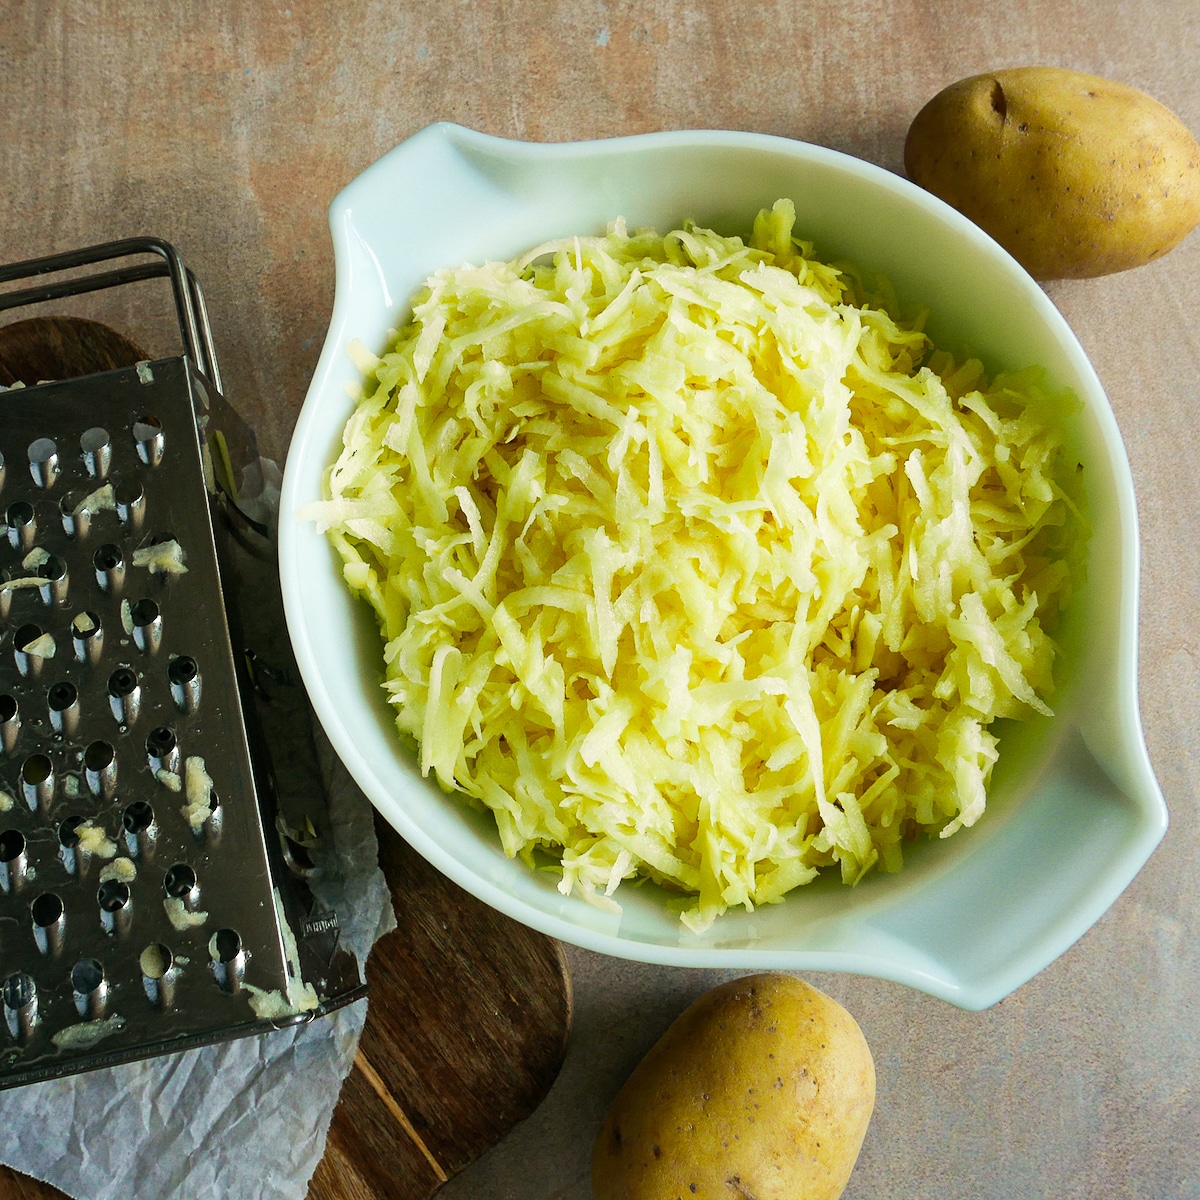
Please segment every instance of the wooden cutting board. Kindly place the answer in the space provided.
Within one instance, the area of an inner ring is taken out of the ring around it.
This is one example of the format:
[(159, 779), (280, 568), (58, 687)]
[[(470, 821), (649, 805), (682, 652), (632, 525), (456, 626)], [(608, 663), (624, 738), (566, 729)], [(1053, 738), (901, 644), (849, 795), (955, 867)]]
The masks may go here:
[[(571, 1020), (570, 982), (562, 946), (483, 905), (432, 868), (381, 820), (377, 820), (381, 865), (391, 890), (399, 928), (378, 941), (365, 969), (370, 990), (368, 1016), (356, 1058), (335, 1111), (324, 1156), (312, 1180), (307, 1200), (428, 1200), (444, 1182), (470, 1164), (533, 1111), (551, 1087), (563, 1061)], [(148, 355), (108, 327), (74, 318), (36, 318), (0, 328), (0, 383), (68, 377), (130, 365)], [(0, 1165), (0, 1200), (55, 1200), (63, 1192)]]
[(560, 944), (503, 916), (450, 883), (378, 819), (381, 864), (391, 887), (399, 928), (379, 942), (366, 967), (370, 993), (368, 1017), (354, 1066), (333, 1119), (326, 1153), (313, 1179), (308, 1200), (423, 1200), (483, 1153), (536, 1108), (560, 1071), (571, 1022), (571, 991), (565, 958)]

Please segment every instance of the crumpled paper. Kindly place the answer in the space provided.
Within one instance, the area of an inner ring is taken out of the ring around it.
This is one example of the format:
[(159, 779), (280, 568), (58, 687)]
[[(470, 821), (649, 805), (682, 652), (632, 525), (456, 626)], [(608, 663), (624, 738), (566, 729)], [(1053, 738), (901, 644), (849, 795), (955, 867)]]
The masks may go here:
[[(0, 1093), (0, 1160), (17, 1170), (46, 1181), (79, 1200), (195, 1200), (199, 1197), (265, 1200), (302, 1200), (321, 1156), (341, 1085), (351, 1068), (366, 1015), (367, 1000), (363, 1000), (306, 1025)], [(318, 731), (316, 739), (330, 801), (333, 853), (313, 891), (339, 916), (342, 944), (364, 962), (375, 940), (396, 926), (388, 888), (381, 872), (370, 806)]]

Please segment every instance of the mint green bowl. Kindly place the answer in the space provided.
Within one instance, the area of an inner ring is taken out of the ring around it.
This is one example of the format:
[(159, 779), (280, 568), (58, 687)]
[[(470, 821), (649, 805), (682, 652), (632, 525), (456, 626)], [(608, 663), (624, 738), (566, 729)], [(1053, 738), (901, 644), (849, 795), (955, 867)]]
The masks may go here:
[[(1068, 325), (1038, 285), (987, 235), (939, 200), (880, 168), (830, 150), (775, 137), (734, 132), (674, 132), (576, 144), (541, 145), (510, 142), (440, 123), (423, 130), (368, 168), (335, 199), (329, 211), (338, 269), (331, 326), (289, 451), (282, 496), (279, 558), (290, 633), (311, 701), (339, 756), (382, 815), (427, 859), (468, 891), (519, 921), (582, 947), (622, 957), (683, 966), (853, 972), (902, 982), (973, 1010), (993, 1005), (1062, 954), (1108, 909), (1146, 861), (1166, 830), (1167, 812), (1146, 753), (1138, 715), (1136, 661), (1138, 538), (1133, 486), (1121, 437), (1097, 376)], [(381, 690), (382, 644), (371, 613), (348, 593), (328, 541), (295, 514), (320, 495), (323, 473), (336, 456), (359, 374), (346, 350), (354, 338), (380, 350), (422, 281), (441, 266), (508, 258), (550, 237), (602, 231), (613, 217), (664, 230), (689, 217), (726, 232), (747, 231), (756, 211), (783, 196), (795, 200), (798, 230), (825, 259), (847, 258), (890, 278), (903, 302), (929, 305), (933, 339), (949, 350), (971, 349), (992, 371), (1039, 364), (1083, 401), (1068, 430), (1072, 448), (1084, 465), (1091, 536), (1086, 583), (1058, 633), (1064, 650), (1052, 717), (1004, 727), (987, 813), (977, 825), (946, 840), (916, 844), (902, 873), (870, 876), (853, 890), (824, 879), (753, 913), (730, 911), (702, 936), (686, 932), (655, 886), (622, 887), (620, 917), (558, 894), (555, 877), (504, 857), (493, 821), (425, 780), (400, 744)]]

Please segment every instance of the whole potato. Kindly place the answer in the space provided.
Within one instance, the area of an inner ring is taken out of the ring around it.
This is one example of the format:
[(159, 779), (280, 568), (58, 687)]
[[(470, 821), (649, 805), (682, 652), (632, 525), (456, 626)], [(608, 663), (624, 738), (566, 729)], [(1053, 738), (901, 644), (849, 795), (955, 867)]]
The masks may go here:
[(950, 203), (994, 237), (1038, 279), (1098, 276), (1148, 263), (1176, 246), (1200, 220), (1200, 145), (1171, 111), (1135, 88), (1084, 73), (1052, 67), (1022, 67), (967, 78), (941, 91), (919, 112), (908, 132), (903, 160), (910, 179)]
[(640, 1063), (612, 1104), (592, 1149), (592, 1183), (595, 1200), (833, 1200), (843, 1192), (858, 1155), (874, 1105), (875, 1077), (872, 1055), (856, 1022), (840, 1004), (795, 977), (763, 973), (713, 988), (684, 1012)]

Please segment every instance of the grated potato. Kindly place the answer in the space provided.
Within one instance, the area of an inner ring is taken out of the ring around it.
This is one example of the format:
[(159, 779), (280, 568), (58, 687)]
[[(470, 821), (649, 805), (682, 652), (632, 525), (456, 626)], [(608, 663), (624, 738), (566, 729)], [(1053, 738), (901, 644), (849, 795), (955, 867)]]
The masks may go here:
[(132, 860), (126, 857), (118, 857), (102, 869), (99, 876), (99, 882), (103, 883), (110, 880), (115, 880), (128, 884), (133, 882), (137, 876), (137, 869)]
[(163, 905), (169, 920), (174, 928), (180, 932), (202, 925), (208, 920), (209, 915), (208, 911), (188, 911), (183, 899), (176, 897), (166, 897), (163, 901)]
[(172, 538), (159, 543), (148, 545), (134, 551), (132, 561), (133, 567), (146, 567), (150, 572), (167, 576), (175, 576), (187, 573), (188, 569), (184, 562), (183, 550), (178, 541)]
[(536, 866), (538, 849), (560, 859), (561, 889), (610, 908), (619, 882), (640, 873), (690, 894), (680, 915), (697, 932), (731, 906), (771, 903), (834, 864), (847, 884), (902, 865), (902, 840), (924, 832), (946, 836), (980, 819), (996, 753), (993, 720), (1047, 712), (1055, 649), (1046, 631), (1071, 588), (1065, 552), (1081, 522), (1057, 480), (1061, 453), (1053, 418), (1071, 400), (1046, 394), (1037, 370), (987, 381), (978, 361), (955, 362), (865, 294), (854, 273), (814, 261), (811, 246), (793, 239), (794, 207), (786, 200), (758, 217), (750, 244), (689, 225), (664, 237), (614, 224), (607, 235), (540, 245), (516, 261), (435, 273), (382, 359), (359, 353), (368, 376), (322, 502), (307, 509), (342, 554), (346, 583), (374, 607), (385, 639), (386, 688), (400, 731), (419, 742), (421, 770), (493, 811), (505, 851)]
[(186, 802), (181, 809), (182, 814), (194, 831), (199, 831), (213, 813), (212, 800), (214, 784), (206, 769), (204, 757), (192, 756), (185, 759), (184, 792)]

